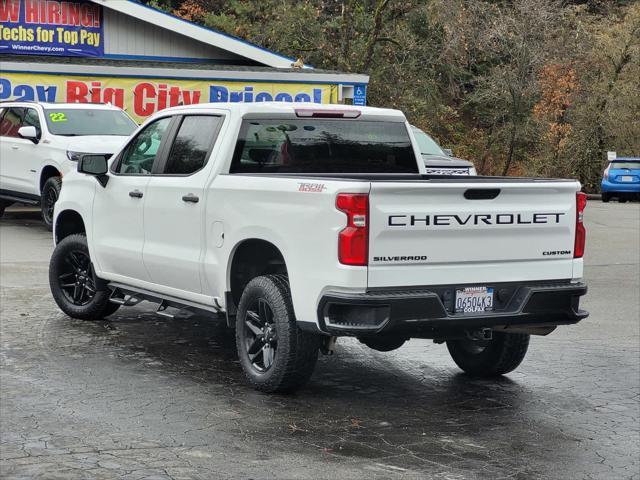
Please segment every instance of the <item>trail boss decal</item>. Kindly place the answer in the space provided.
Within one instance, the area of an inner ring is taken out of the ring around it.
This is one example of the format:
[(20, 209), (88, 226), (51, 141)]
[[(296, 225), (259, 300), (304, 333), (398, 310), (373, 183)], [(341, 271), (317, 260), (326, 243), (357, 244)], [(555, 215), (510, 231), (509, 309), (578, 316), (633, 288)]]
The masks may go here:
[(327, 188), (324, 184), (312, 183), (301, 183), (297, 184), (299, 185), (298, 191), (303, 192), (313, 192), (318, 193), (323, 191)]
[(474, 214), (460, 215), (456, 214), (416, 215), (389, 215), (387, 225), (390, 227), (418, 227), (463, 226), (525, 225), (534, 224), (556, 224), (560, 223), (560, 217), (566, 213), (532, 213), (528, 214)]

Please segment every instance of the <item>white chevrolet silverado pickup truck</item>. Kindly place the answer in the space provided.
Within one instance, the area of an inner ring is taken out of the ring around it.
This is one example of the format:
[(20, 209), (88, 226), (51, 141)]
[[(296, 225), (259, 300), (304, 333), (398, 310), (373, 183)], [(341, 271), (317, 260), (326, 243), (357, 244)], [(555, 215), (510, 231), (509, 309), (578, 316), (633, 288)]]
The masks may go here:
[(575, 324), (588, 315), (578, 304), (587, 287), (582, 283), (585, 231), (582, 220), (586, 199), (577, 181), (567, 180), (427, 175), (412, 131), (402, 112), (386, 109), (331, 105), (258, 103), (254, 104), (203, 104), (165, 109), (148, 120), (111, 159), (87, 154), (79, 160), (78, 171), (65, 176), (61, 195), (55, 207), (55, 248), (50, 265), (50, 286), (55, 301), (66, 314), (77, 319), (96, 319), (112, 314), (120, 306), (147, 300), (159, 303), (159, 313), (179, 309), (213, 314), (234, 326), (240, 363), (251, 385), (264, 392), (287, 392), (301, 387), (312, 374), (319, 351), (330, 352), (337, 336), (354, 336), (374, 350), (393, 351), (410, 338), (423, 338), (446, 344), (456, 364), (471, 375), (498, 376), (515, 369), (526, 355), (530, 334), (547, 335), (559, 325)]

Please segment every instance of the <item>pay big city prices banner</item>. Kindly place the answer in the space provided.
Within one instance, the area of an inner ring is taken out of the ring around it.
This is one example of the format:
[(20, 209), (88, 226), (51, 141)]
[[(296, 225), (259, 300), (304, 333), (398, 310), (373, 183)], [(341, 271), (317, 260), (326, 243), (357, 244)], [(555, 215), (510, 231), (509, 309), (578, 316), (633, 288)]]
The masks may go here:
[(0, 53), (45, 55), (98, 57), (104, 54), (102, 11), (101, 5), (85, 0), (68, 1), (46, 0), (0, 0)]
[(212, 102), (248, 102), (279, 101), (288, 102), (337, 103), (337, 85), (325, 84), (283, 83), (201, 80), (151, 79), (120, 77), (90, 77), (44, 74), (32, 74), (0, 72), (0, 100), (15, 100), (49, 102), (94, 103), (110, 103), (124, 109), (137, 121), (141, 123), (144, 119), (160, 110), (174, 106)]

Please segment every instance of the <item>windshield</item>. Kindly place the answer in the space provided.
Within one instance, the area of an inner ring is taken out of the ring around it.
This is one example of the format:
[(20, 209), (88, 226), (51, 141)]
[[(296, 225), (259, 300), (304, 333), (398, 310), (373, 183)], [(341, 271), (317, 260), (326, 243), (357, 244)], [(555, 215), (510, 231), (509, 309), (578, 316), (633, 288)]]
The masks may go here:
[(94, 109), (55, 109), (51, 108), (45, 110), (46, 121), (50, 132), (55, 135), (70, 136), (102, 135), (129, 136), (138, 126), (122, 110)]
[(268, 172), (294, 173), (418, 173), (418, 167), (406, 125), (401, 122), (313, 119), (247, 120), (243, 121), (231, 166), (231, 173)]
[(419, 147), (421, 154), (426, 155), (434, 155), (447, 156), (445, 152), (441, 148), (431, 137), (421, 130), (414, 127), (413, 130), (414, 135)]
[(610, 164), (610, 169), (640, 169), (640, 161), (615, 161)]

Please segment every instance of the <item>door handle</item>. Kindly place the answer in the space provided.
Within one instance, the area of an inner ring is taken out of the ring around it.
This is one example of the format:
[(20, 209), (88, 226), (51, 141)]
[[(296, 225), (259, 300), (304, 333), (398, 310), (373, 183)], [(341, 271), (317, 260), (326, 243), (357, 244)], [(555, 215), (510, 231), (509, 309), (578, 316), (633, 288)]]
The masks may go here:
[(133, 198), (141, 198), (143, 197), (143, 193), (140, 191), (136, 189), (137, 190), (131, 191), (129, 192), (129, 196)]
[(485, 188), (487, 189), (479, 188), (473, 188), (467, 189), (464, 193), (464, 198), (471, 200), (484, 200), (495, 199), (501, 193), (501, 189), (497, 189)]
[(184, 202), (197, 203), (199, 202), (199, 197), (191, 193), (188, 194), (183, 196), (182, 199)]
[(12, 149), (14, 150), (18, 150), (19, 148), (20, 147), (13, 145), (15, 146), (11, 146)]

